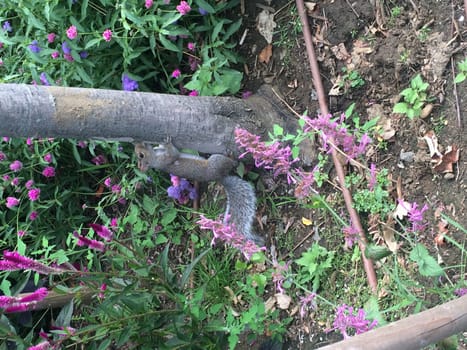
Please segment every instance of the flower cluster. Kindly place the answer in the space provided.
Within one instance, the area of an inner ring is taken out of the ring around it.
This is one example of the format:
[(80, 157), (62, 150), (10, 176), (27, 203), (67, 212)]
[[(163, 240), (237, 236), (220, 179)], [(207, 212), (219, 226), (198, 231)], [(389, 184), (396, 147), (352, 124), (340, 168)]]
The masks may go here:
[(366, 319), (366, 315), (364, 309), (359, 309), (355, 315), (353, 307), (343, 304), (338, 307), (336, 311), (336, 315), (335, 319), (333, 323), (333, 328), (328, 331), (337, 330), (343, 335), (345, 339), (351, 337), (348, 333), (349, 329), (353, 329), (355, 332), (355, 334), (360, 334), (368, 331), (372, 329), (377, 325), (377, 321), (373, 320), (370, 324), (370, 321)]
[(3, 253), (3, 260), (0, 260), (0, 270), (8, 271), (23, 270), (31, 270), (41, 274), (45, 274), (45, 275), (62, 273), (66, 270), (59, 268), (50, 267), (40, 262), (30, 258), (23, 256), (17, 252), (11, 252), (6, 249)]
[(197, 192), (195, 188), (188, 180), (181, 178), (177, 176), (171, 175), (171, 181), (172, 185), (167, 190), (168, 196), (174, 199), (181, 204), (186, 204), (190, 199), (193, 200), (197, 198), (198, 196)]
[(241, 251), (244, 256), (247, 260), (250, 260), (253, 254), (261, 251), (265, 251), (267, 249), (264, 247), (259, 247), (253, 242), (249, 240), (246, 240), (245, 236), (237, 231), (234, 224), (228, 223), (228, 217), (226, 223), (224, 220), (220, 219), (215, 220), (209, 219), (201, 215), (201, 219), (197, 223), (201, 229), (211, 230), (213, 233), (213, 238), (211, 242), (211, 246), (215, 245), (217, 240), (222, 241)]
[(306, 127), (304, 129), (305, 132), (315, 131), (319, 131), (322, 142), (322, 146), (324, 150), (330, 152), (332, 146), (341, 147), (343, 151), (349, 159), (354, 159), (360, 155), (364, 154), (367, 146), (372, 142), (371, 138), (366, 133), (361, 136), (359, 142), (357, 142), (355, 136), (347, 130), (343, 123), (346, 117), (343, 113), (339, 119), (339, 120), (332, 119), (332, 115), (328, 114), (329, 115), (319, 115), (316, 119), (312, 119), (306, 116), (302, 116), (302, 118), (305, 122)]
[(275, 142), (269, 145), (264, 142), (260, 141), (260, 137), (251, 133), (244, 129), (236, 128), (235, 131), (235, 140), (238, 146), (246, 150), (239, 158), (244, 157), (247, 153), (251, 154), (255, 162), (255, 167), (260, 167), (274, 171), (274, 176), (283, 175), (287, 175), (289, 183), (293, 180), (289, 177), (292, 164), (298, 161), (298, 159), (292, 159), (292, 153), (289, 146), (282, 147), (280, 142)]

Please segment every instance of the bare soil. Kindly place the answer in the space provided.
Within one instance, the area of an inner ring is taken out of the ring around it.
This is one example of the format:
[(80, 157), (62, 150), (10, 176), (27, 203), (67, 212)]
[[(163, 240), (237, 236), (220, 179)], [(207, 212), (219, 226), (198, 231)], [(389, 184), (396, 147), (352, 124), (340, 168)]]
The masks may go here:
[[(407, 201), (427, 204), (430, 209), (424, 214), (429, 223), (419, 238), (445, 266), (454, 266), (462, 262), (457, 249), (440, 238), (440, 212), (445, 213), (461, 225), (467, 227), (466, 195), (467, 177), (466, 170), (467, 82), (453, 86), (453, 65), (466, 57), (467, 24), (460, 19), (465, 15), (462, 1), (376, 1), (384, 5), (374, 7), (367, 1), (346, 1), (324, 0), (318, 2), (308, 17), (320, 66), (321, 75), (326, 91), (330, 92), (328, 102), (331, 113), (339, 115), (354, 102), (362, 122), (378, 116), (387, 132), (379, 144), (385, 147), (374, 147), (367, 153), (366, 164), (375, 163), (378, 169), (386, 168), (392, 180), (394, 200), (400, 195)], [(248, 31), (240, 47), (240, 52), (246, 59), (244, 64), (246, 76), (244, 90), (255, 92), (266, 83), (277, 95), (275, 101), (281, 109), (292, 115), (293, 111), (301, 114), (307, 111), (309, 116), (318, 115), (319, 109), (294, 1), (277, 0), (268, 5), (265, 1), (245, 1), (244, 26)], [(392, 113), (393, 105), (400, 100), (400, 92), (409, 86), (410, 81), (418, 72), (430, 86), (428, 92), (432, 109), (424, 118), (409, 119), (404, 115)], [(424, 137), (435, 134), (442, 154), (450, 146), (458, 148), (460, 155), (451, 172), (441, 172), (434, 169)], [(321, 346), (333, 341), (324, 334), (304, 334), (303, 325), (295, 324), (290, 328), (291, 349), (309, 349)], [(272, 44), (272, 55), (265, 60), (263, 50), (268, 44), (256, 29), (257, 15), (266, 8), (271, 8), (276, 24)], [(363, 86), (351, 87), (348, 79), (339, 85), (339, 80), (344, 76), (342, 68), (357, 71), (364, 82)], [(465, 234), (448, 225), (446, 234), (462, 244), (466, 242)], [(283, 208), (282, 216), (297, 219), (294, 223), (298, 228), (300, 215)], [(412, 152), (413, 157), (401, 159), (401, 152)], [(295, 238), (298, 243), (310, 230), (302, 230), (304, 236)], [(263, 229), (270, 235), (278, 235), (269, 230), (267, 226)], [(329, 196), (337, 195), (330, 185)], [(461, 276), (449, 276), (455, 280)]]

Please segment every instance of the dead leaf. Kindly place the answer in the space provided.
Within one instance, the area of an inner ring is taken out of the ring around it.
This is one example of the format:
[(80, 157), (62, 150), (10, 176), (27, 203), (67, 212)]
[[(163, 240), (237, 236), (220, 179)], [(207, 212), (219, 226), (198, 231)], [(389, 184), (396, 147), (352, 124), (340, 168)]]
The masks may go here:
[(304, 2), (304, 4), (306, 8), (307, 12), (314, 12), (316, 9), (317, 3), (311, 2)]
[(274, 14), (269, 12), (268, 10), (264, 9), (264, 10), (260, 12), (256, 19), (257, 23), (257, 28), (259, 32), (265, 39), (268, 44), (272, 43), (273, 34), (275, 26), (276, 28), (276, 24), (274, 21)]
[(399, 199), (396, 208), (393, 213), (393, 218), (401, 220), (408, 215), (408, 213), (411, 209), (411, 204), (407, 202), (402, 199)]
[(290, 305), (292, 299), (291, 298), (291, 297), (285, 294), (281, 293), (280, 293), (275, 294), (275, 295), (278, 307), (283, 310), (287, 310)]
[(276, 302), (276, 298), (273, 296), (272, 296), (268, 298), (265, 303), (265, 309), (266, 311), (270, 311), (274, 310), (274, 307)]
[(445, 154), (441, 156), (437, 163), (434, 167), (434, 171), (441, 173), (452, 173), (453, 171), (453, 164), (458, 162), (459, 158), (459, 148), (455, 145), (447, 146)]
[(331, 47), (331, 50), (335, 56), (338, 60), (344, 61), (348, 60), (351, 56), (348, 52), (344, 44), (342, 43), (339, 44), (339, 45)]
[(387, 221), (383, 228), (383, 237), (386, 244), (389, 250), (394, 253), (397, 251), (398, 247), (397, 241), (396, 241), (394, 233), (395, 232), (394, 227), (394, 220), (392, 217), (388, 217)]
[(312, 224), (312, 220), (308, 219), (304, 217), (302, 217), (301, 222), (302, 220), (302, 224), (306, 226), (310, 226)]
[(272, 55), (272, 45), (270, 44), (268, 44), (260, 53), (258, 57), (259, 61), (259, 62), (263, 63), (268, 64), (270, 59)]

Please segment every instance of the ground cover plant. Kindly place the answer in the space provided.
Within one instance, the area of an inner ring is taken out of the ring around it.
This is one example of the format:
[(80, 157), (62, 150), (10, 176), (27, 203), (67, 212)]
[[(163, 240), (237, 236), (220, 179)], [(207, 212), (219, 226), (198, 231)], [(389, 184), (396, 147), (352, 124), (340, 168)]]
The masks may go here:
[[(219, 216), (224, 203), (213, 195), (203, 196), (201, 209), (193, 211), (188, 204), (199, 194), (188, 182), (155, 172), (144, 174), (137, 169), (132, 145), (107, 141), (50, 139), (11, 139), (5, 136), (0, 143), (1, 248), (0, 349), (48, 349), (56, 348), (213, 349), (257, 347), (265, 336), (279, 342), (314, 336), (334, 340), (358, 334), (451, 299), (466, 293), (465, 225), (452, 218), (452, 211), (428, 200), (402, 193), (402, 184), (391, 176), (395, 172), (370, 155), (390, 148), (387, 125), (381, 116), (364, 116), (351, 104), (335, 115), (300, 114), (297, 132), (289, 133), (277, 125), (267, 141), (238, 127), (235, 139), (246, 163), (254, 162), (255, 168), (240, 166), (236, 171), (256, 184), (267, 240), (267, 251), (231, 241), (232, 227), (226, 227)], [(241, 61), (234, 50), (241, 21), (227, 12), (240, 6), (236, 1), (55, 1), (28, 1), (25, 7), (8, 0), (0, 11), (0, 81), (204, 95), (235, 94), (240, 90), (242, 75), (235, 64)], [(365, 254), (376, 262), (379, 285), (376, 294), (367, 287), (358, 247), (359, 237), (342, 204), (330, 169), (329, 150), (337, 146), (347, 170), (347, 183), (370, 242)], [(396, 109), (409, 122), (420, 122), (419, 111), (427, 101), (426, 83), (416, 74), (410, 76), (411, 83), (396, 91), (404, 96), (408, 112)], [(348, 95), (371, 85), (367, 73), (354, 67), (341, 70)], [(425, 136), (437, 165), (458, 163), (436, 148), (433, 137)], [(430, 241), (435, 238), (437, 249), (448, 248), (458, 259), (443, 263), (433, 250)], [(301, 158), (308, 141), (320, 152), (308, 167)], [(396, 25), (405, 8), (389, 1), (392, 25)], [(297, 34), (297, 18), (286, 21)], [(456, 347), (463, 340), (456, 336), (452, 340)], [(410, 97), (407, 88), (417, 92), (417, 98)], [(48, 300), (52, 307), (42, 308), (42, 301)], [(217, 193), (217, 187), (211, 184), (209, 193)]]

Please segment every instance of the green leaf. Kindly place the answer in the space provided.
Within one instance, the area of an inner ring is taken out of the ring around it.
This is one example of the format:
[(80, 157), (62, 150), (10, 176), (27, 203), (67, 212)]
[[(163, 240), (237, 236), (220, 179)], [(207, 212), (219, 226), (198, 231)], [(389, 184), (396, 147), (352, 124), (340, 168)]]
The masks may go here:
[(188, 279), (196, 264), (210, 251), (211, 251), (211, 248), (208, 248), (198, 256), (188, 265), (184, 271), (180, 280), (180, 288), (184, 288), (184, 286), (188, 283)]
[(225, 22), (225, 20), (220, 20), (215, 26), (212, 32), (211, 37), (211, 41), (214, 42), (218, 39), (218, 36)]
[(73, 299), (63, 306), (60, 312), (55, 321), (55, 325), (59, 326), (60, 327), (66, 327), (70, 325), (71, 319), (73, 315), (74, 305)]
[(462, 73), (457, 74), (454, 80), (454, 83), (458, 84), (459, 83), (463, 82), (466, 78), (466, 73), (465, 75), (462, 71)]
[(280, 125), (276, 124), (274, 124), (273, 127), (273, 132), (274, 136), (282, 136), (283, 134), (283, 129)]
[(396, 104), (393, 109), (393, 113), (397, 113), (406, 114), (409, 109), (409, 107), (407, 103), (403, 102), (400, 102)]
[(164, 212), (163, 216), (161, 220), (161, 225), (164, 227), (173, 222), (175, 219), (177, 215), (177, 210), (174, 208), (172, 208), (165, 212)]
[(365, 249), (365, 256), (369, 259), (375, 260), (379, 260), (383, 258), (392, 254), (390, 250), (383, 246), (380, 246), (372, 244), (368, 245)]
[(195, 2), (199, 7), (203, 9), (207, 12), (211, 14), (215, 13), (215, 10), (210, 4), (203, 0), (195, 0)]
[(181, 50), (173, 43), (160, 33), (159, 34), (159, 39), (162, 45), (168, 50), (175, 52), (181, 52)]
[(153, 199), (145, 194), (144, 193), (143, 202), (143, 209), (150, 215), (154, 215), (157, 204)]
[(423, 276), (428, 276), (435, 277), (444, 275), (444, 271), (443, 269), (429, 253), (425, 246), (419, 243), (413, 249), (410, 254), (410, 259), (418, 264), (420, 274)]

